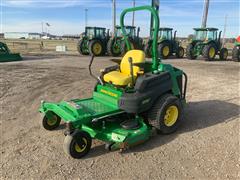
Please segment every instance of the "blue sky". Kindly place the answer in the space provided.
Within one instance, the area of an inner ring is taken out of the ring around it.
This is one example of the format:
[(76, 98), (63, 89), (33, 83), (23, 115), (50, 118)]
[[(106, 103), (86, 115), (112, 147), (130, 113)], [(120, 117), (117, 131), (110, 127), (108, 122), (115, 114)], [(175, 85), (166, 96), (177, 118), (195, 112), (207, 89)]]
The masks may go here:
[[(41, 32), (41, 22), (47, 22), (51, 25), (49, 28), (50, 33), (61, 35), (64, 34), (78, 34), (84, 30), (85, 22), (84, 9), (88, 7), (88, 26), (103, 26), (107, 28), (111, 28), (111, 0), (1, 0), (1, 31), (6, 32)], [(198, 27), (201, 25), (201, 21), (203, 5), (203, 0), (160, 0), (160, 25), (166, 27), (172, 27), (177, 30), (179, 36), (186, 36), (191, 33), (193, 27)], [(240, 4), (239, 0), (210, 0), (210, 5), (208, 23), (208, 27), (217, 27), (223, 31), (225, 14), (228, 16), (226, 36), (229, 37), (235, 37), (240, 34)], [(150, 14), (143, 12), (138, 12), (136, 15), (136, 25), (141, 27), (141, 36), (147, 36), (149, 32)], [(117, 0), (117, 22), (119, 22), (119, 15), (124, 8), (131, 7), (132, 3), (132, 0)], [(151, 0), (136, 0), (136, 5), (151, 5)], [(131, 24), (131, 15), (127, 16), (126, 24)]]

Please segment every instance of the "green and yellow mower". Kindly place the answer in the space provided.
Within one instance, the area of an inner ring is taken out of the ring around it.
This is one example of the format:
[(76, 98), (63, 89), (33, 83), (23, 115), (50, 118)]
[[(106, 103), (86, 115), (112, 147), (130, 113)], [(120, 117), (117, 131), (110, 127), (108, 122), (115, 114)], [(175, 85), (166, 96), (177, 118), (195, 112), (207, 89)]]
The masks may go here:
[[(81, 158), (86, 155), (90, 151), (93, 139), (105, 141), (107, 150), (124, 150), (130, 147), (144, 142), (150, 138), (153, 132), (158, 132), (164, 134), (168, 134), (176, 131), (184, 117), (183, 113), (186, 102), (187, 75), (181, 70), (169, 64), (163, 64), (158, 56), (157, 49), (159, 22), (159, 17), (157, 11), (150, 6), (141, 6), (138, 7), (126, 9), (121, 13), (121, 18), (120, 23), (123, 36), (128, 50), (122, 59), (120, 65), (108, 67), (103, 70), (97, 78), (91, 71), (91, 66), (94, 60), (94, 56), (91, 57), (89, 68), (90, 74), (97, 82), (91, 97), (84, 99), (74, 99), (57, 103), (42, 101), (39, 111), (44, 115), (42, 122), (44, 128), (48, 130), (55, 130), (60, 124), (62, 120), (65, 123), (67, 128), (65, 132), (64, 149), (67, 154), (74, 158)], [(126, 14), (134, 11), (144, 11), (148, 11), (152, 14), (155, 28), (152, 45), (152, 61), (146, 61), (145, 54), (142, 50), (131, 50), (131, 47), (124, 24), (124, 19)]]

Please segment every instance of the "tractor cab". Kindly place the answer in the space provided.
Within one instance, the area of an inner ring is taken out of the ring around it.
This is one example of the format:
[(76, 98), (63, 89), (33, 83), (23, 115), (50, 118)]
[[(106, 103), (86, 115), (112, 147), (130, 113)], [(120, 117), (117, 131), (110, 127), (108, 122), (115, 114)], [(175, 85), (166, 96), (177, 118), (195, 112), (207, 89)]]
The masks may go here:
[(159, 39), (162, 40), (167, 40), (171, 41), (172, 39), (172, 30), (174, 29), (170, 28), (159, 28)]
[(194, 28), (195, 32), (195, 40), (200, 41), (217, 41), (217, 39), (218, 29), (216, 28)]
[[(134, 26), (125, 26), (124, 29), (125, 27), (128, 36), (131, 37), (135, 37), (136, 35), (136, 27)], [(119, 26), (115, 26), (115, 36), (118, 37), (122, 37), (121, 27)]]
[(98, 38), (102, 39), (106, 37), (107, 37), (106, 28), (96, 27), (86, 27), (85, 30), (85, 36), (89, 37), (89, 39)]

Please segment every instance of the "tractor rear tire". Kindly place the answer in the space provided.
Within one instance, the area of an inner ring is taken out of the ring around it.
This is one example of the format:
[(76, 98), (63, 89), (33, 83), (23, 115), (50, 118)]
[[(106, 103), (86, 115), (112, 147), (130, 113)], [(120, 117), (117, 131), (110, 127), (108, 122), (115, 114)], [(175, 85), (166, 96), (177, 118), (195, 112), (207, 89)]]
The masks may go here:
[[(87, 155), (91, 148), (92, 143), (92, 139), (90, 135), (87, 132), (83, 131), (76, 130), (71, 134), (66, 136), (64, 140), (63, 148), (66, 154), (67, 154), (73, 158), (78, 159), (82, 158), (83, 156)], [(81, 147), (80, 144), (76, 143), (79, 141), (77, 140), (81, 140), (84, 142)]]
[(78, 52), (82, 55), (88, 55), (89, 53), (84, 52), (82, 48), (84, 41), (83, 39), (81, 40), (77, 43), (77, 48)]
[(203, 53), (202, 53), (204, 58), (206, 61), (210, 61), (214, 60), (217, 53), (217, 49), (215, 45), (213, 44), (208, 44), (209, 45), (205, 45), (203, 48)]
[(90, 55), (93, 56), (91, 55), (98, 56), (102, 56), (105, 52), (103, 44), (101, 41), (96, 39), (97, 40), (93, 40), (89, 43), (89, 47)]
[(148, 123), (152, 126), (156, 128), (159, 133), (165, 134), (169, 134), (175, 132), (179, 126), (183, 118), (183, 108), (181, 103), (179, 99), (175, 96), (171, 94), (165, 94), (156, 101), (152, 108), (148, 113), (147, 117), (148, 119)]
[(180, 46), (179, 45), (178, 51), (176, 53), (176, 57), (179, 58), (183, 58), (184, 56), (184, 48)]
[(158, 46), (158, 49), (159, 57), (163, 59), (167, 59), (171, 53), (170, 47), (169, 43), (163, 42), (164, 43), (160, 43)]
[(233, 48), (232, 55), (232, 60), (238, 62), (240, 62), (240, 46), (236, 46)]
[(189, 44), (186, 49), (186, 55), (187, 59), (192, 60), (196, 59), (198, 57), (194, 55), (194, 48), (193, 44)]
[(147, 41), (146, 45), (144, 47), (144, 51), (147, 58), (151, 58), (152, 56), (152, 41), (150, 40), (148, 41)]
[(116, 41), (115, 37), (114, 39), (110, 39), (107, 44), (107, 51), (109, 56), (117, 57), (121, 55), (121, 44), (115, 49), (114, 50), (115, 47), (114, 46), (116, 42)]
[(220, 56), (220, 60), (227, 60), (228, 54), (228, 50), (226, 48), (222, 48), (220, 51), (219, 58)]

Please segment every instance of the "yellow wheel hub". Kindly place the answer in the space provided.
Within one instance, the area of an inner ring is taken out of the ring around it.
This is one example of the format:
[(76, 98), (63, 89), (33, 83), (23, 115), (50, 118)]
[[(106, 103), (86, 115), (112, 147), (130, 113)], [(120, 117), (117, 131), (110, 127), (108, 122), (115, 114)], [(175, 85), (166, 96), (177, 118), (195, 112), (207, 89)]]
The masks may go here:
[(75, 151), (79, 153), (83, 152), (86, 148), (87, 146), (87, 142), (86, 138), (83, 138), (83, 140), (85, 144), (83, 147), (80, 147), (76, 142), (74, 147), (75, 149)]
[(164, 56), (168, 56), (170, 51), (169, 47), (167, 46), (166, 45), (163, 49), (163, 54)]
[(209, 51), (209, 57), (212, 58), (215, 56), (215, 48), (213, 47), (211, 47)]
[(93, 46), (93, 51), (95, 55), (99, 55), (102, 51), (102, 47), (100, 43), (95, 43)]
[(164, 119), (164, 124), (169, 127), (175, 124), (178, 118), (179, 112), (177, 106), (173, 105), (169, 107), (168, 107), (165, 114)]
[(57, 116), (55, 115), (51, 118), (53, 119), (49, 119), (48, 118), (47, 123), (49, 126), (54, 126), (57, 122)]

